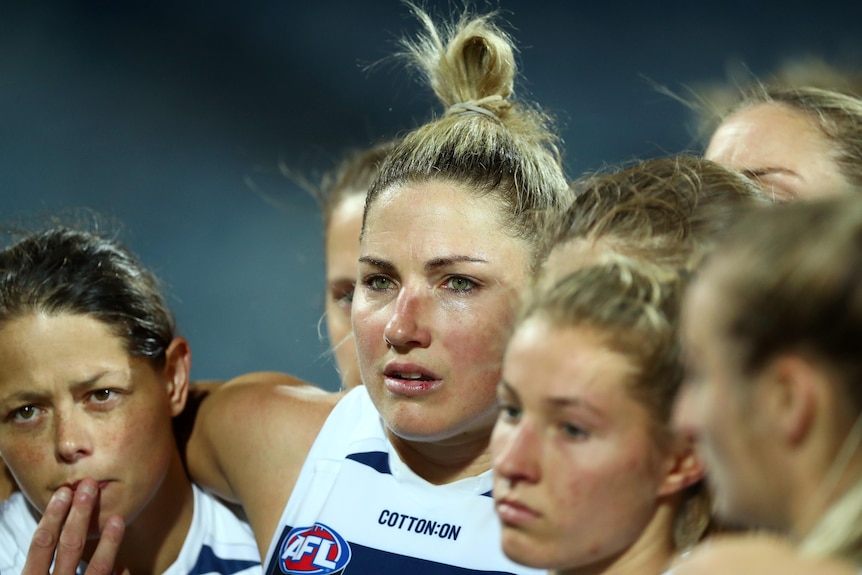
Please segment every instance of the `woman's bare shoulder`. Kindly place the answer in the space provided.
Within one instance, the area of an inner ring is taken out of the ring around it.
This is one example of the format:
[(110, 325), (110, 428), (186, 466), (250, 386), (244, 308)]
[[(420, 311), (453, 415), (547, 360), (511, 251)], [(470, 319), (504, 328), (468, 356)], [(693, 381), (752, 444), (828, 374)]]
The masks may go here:
[(717, 537), (700, 545), (677, 564), (672, 571), (672, 575), (724, 575), (730, 573), (737, 575), (859, 575), (860, 569), (852, 564), (832, 559), (805, 557), (787, 542), (776, 537), (765, 535), (734, 535)]
[(274, 496), (286, 487), (289, 494), (301, 467), (316, 437), (341, 395), (328, 392), (289, 375), (271, 372), (247, 374), (213, 387), (200, 402), (186, 449), (186, 462), (193, 480), (230, 501), (241, 501), (250, 514), (249, 505), (255, 494)]

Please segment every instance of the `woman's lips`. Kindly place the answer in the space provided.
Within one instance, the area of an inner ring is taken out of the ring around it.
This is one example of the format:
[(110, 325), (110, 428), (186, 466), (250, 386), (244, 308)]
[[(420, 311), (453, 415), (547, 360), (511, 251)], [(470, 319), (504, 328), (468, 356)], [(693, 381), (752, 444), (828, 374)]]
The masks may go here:
[[(76, 480), (64, 483), (58, 487), (67, 487), (74, 492), (79, 487), (83, 480), (84, 479)], [(99, 491), (103, 490), (105, 487), (111, 483), (111, 480), (101, 480), (99, 481), (90, 479), (91, 485), (94, 481)]]
[(442, 384), (442, 380), (433, 380), (407, 379), (390, 376), (384, 376), (384, 383), (387, 390), (395, 394), (408, 396), (412, 397), (419, 396), (432, 392)]
[(423, 395), (432, 392), (441, 385), (443, 380), (431, 371), (414, 364), (402, 364), (392, 363), (384, 371), (384, 384), (388, 391), (395, 394), (413, 397)]
[(502, 499), (496, 503), (496, 508), (498, 515), (503, 523), (508, 525), (519, 526), (535, 521), (540, 516), (535, 510), (514, 500), (508, 499)]

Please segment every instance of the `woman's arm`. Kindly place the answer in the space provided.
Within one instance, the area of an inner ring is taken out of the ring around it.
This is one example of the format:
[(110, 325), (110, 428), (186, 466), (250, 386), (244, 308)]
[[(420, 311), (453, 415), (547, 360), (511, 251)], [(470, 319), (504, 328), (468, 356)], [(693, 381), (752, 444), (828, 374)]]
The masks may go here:
[(255, 533), (260, 548), (265, 552), (308, 453), (326, 418), (340, 397), (285, 374), (265, 372), (249, 374), (215, 387), (200, 401), (185, 451), (187, 467), (193, 480), (222, 498), (242, 504)]

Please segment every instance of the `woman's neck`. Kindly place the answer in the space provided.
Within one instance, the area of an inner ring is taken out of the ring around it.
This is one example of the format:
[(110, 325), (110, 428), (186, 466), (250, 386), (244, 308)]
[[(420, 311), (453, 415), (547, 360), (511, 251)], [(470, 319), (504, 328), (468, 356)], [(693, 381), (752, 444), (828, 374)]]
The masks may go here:
[(825, 507), (819, 510), (813, 509), (804, 515), (793, 524), (791, 536), (804, 552), (814, 555), (846, 555), (849, 549), (857, 550), (862, 537), (862, 484), (858, 469), (854, 469), (857, 479), (851, 483), (851, 478), (847, 477), (847, 484), (836, 487), (834, 496), (824, 503)]
[(432, 442), (425, 442), (402, 439), (387, 429), (389, 439), (402, 461), (415, 473), (430, 483), (438, 485), (451, 483), (465, 478), (477, 476), (491, 469), (491, 457), (489, 448), (490, 429), (462, 435), (447, 440)]
[(842, 434), (843, 443), (836, 442), (829, 450), (812, 441), (806, 453), (801, 453), (794, 463), (796, 468), (787, 474), (797, 479), (792, 485), (793, 491), (788, 498), (788, 513), (785, 530), (796, 542), (806, 539), (813, 530), (819, 527), (826, 515), (845, 514), (848, 506), (855, 507), (855, 513), (862, 513), (862, 452), (859, 445), (862, 420), (855, 424), (850, 436), (846, 438)]
[(669, 569), (679, 553), (673, 541), (673, 529), (677, 506), (665, 501), (658, 505), (652, 518), (637, 540), (617, 554), (595, 563), (551, 572), (560, 575), (661, 575)]

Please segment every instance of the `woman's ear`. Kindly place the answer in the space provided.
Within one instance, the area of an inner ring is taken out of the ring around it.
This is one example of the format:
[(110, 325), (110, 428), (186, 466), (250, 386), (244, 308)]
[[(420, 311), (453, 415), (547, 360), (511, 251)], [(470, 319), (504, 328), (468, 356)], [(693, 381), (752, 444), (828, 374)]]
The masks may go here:
[(190, 374), (191, 354), (190, 347), (186, 339), (181, 337), (176, 337), (170, 343), (165, 353), (165, 364), (163, 374), (166, 382), (169, 402), (171, 406), (171, 414), (174, 418), (183, 411), (187, 400)]
[(773, 425), (773, 432), (777, 432), (779, 440), (785, 445), (792, 446), (800, 444), (808, 435), (815, 418), (819, 393), (828, 387), (824, 380), (825, 374), (816, 363), (799, 354), (785, 353), (772, 358), (763, 369), (757, 383), (761, 390), (761, 404)]
[(702, 480), (705, 475), (705, 468), (695, 451), (693, 441), (691, 437), (675, 433), (672, 441), (672, 445), (668, 457), (665, 475), (659, 490), (659, 496), (667, 496), (682, 492), (686, 488)]

